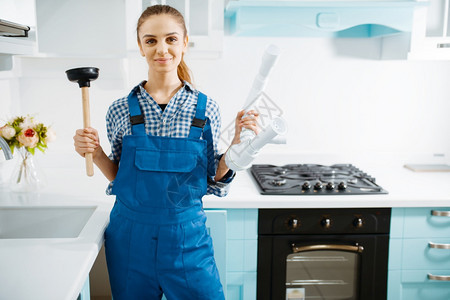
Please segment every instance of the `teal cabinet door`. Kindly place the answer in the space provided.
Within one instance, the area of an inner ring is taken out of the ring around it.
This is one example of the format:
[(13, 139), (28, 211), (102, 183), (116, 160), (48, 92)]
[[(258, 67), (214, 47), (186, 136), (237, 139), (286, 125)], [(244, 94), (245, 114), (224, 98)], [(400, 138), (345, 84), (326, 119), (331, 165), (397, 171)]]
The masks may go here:
[(392, 211), (389, 253), (388, 294), (388, 300), (450, 300), (450, 208), (394, 208)]
[(229, 209), (227, 219), (227, 299), (232, 300), (256, 300), (257, 261), (257, 248), (258, 236), (257, 232), (258, 216), (258, 209)]
[(227, 210), (205, 210), (206, 215), (207, 217), (206, 226), (213, 241), (214, 252), (214, 256), (223, 288), (226, 297), (227, 278), (226, 277), (227, 268), (226, 261), (226, 254), (227, 242), (226, 238), (227, 226)]

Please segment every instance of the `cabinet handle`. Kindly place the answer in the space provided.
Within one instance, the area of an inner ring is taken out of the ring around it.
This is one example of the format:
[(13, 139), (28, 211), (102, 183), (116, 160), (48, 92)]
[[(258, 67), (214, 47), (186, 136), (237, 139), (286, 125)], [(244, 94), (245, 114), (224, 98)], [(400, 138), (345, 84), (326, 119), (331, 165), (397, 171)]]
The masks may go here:
[(438, 43), (437, 46), (437, 48), (450, 48), (450, 43)]
[(436, 216), (450, 217), (450, 211), (444, 211), (432, 210), (431, 213), (431, 215)]
[(429, 274), (428, 272), (428, 276), (427, 274), (428, 279), (432, 280), (441, 281), (450, 281), (450, 276), (437, 275)]
[(430, 248), (441, 249), (450, 249), (450, 244), (442, 244), (430, 242), (428, 244)]

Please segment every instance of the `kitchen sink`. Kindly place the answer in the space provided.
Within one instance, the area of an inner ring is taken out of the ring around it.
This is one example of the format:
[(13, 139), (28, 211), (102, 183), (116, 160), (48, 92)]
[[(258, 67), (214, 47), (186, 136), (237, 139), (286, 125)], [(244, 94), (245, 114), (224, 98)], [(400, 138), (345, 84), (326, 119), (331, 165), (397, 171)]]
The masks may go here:
[(77, 238), (88, 221), (98, 206), (25, 206), (16, 207), (0, 207), (0, 239), (60, 238)]

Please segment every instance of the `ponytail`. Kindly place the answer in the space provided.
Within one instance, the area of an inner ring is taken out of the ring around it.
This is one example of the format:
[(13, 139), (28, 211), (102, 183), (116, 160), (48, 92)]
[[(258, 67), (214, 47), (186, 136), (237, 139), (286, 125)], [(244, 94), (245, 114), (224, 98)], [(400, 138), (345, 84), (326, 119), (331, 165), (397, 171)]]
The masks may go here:
[(180, 63), (177, 68), (177, 74), (178, 76), (181, 81), (186, 81), (191, 84), (193, 84), (192, 82), (190, 69), (189, 69), (184, 60), (184, 54), (181, 59)]

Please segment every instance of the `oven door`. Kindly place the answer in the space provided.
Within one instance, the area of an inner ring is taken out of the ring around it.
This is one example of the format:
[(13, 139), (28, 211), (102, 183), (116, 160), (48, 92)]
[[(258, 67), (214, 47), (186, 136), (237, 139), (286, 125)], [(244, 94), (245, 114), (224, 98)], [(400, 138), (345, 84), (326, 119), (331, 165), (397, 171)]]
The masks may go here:
[[(260, 244), (258, 256), (258, 299), (278, 299), (301, 300), (311, 299), (326, 300), (377, 300), (386, 299), (387, 252), (388, 237), (379, 235), (367, 236), (344, 235), (338, 236), (330, 236), (306, 235), (301, 237), (291, 236), (262, 236), (259, 240)], [(272, 262), (269, 267), (264, 265), (264, 259)], [(379, 239), (385, 242), (386, 246), (381, 245)], [(262, 296), (266, 294), (272, 297)]]

